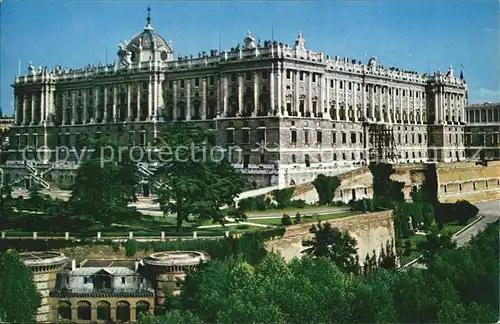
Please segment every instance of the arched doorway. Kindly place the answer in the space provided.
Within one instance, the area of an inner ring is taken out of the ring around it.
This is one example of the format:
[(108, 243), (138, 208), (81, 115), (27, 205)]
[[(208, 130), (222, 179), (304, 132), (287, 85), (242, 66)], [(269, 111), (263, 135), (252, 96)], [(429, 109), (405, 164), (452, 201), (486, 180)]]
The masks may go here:
[(149, 311), (150, 304), (146, 301), (138, 301), (136, 304), (136, 320), (138, 320), (141, 313)]
[(57, 319), (60, 320), (71, 320), (72, 313), (71, 310), (71, 303), (67, 301), (61, 301), (58, 303), (57, 314)]
[(142, 186), (142, 193), (143, 197), (149, 197), (150, 195), (150, 187), (149, 183), (144, 183)]
[(130, 321), (130, 304), (126, 301), (119, 301), (118, 303), (117, 301), (116, 314), (116, 319), (117, 321), (126, 322)]
[(111, 316), (110, 309), (110, 303), (106, 301), (99, 301), (97, 304), (97, 320), (109, 321)]
[(80, 320), (85, 320), (90, 321), (91, 319), (91, 303), (87, 301), (79, 301), (77, 305), (77, 319)]

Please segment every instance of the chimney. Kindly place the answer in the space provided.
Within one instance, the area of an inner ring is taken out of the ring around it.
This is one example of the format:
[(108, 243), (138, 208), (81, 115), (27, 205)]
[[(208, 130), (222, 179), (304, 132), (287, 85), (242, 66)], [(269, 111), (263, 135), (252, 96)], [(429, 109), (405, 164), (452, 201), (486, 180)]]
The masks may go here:
[(74, 271), (76, 270), (76, 260), (74, 259), (72, 259), (71, 264), (71, 270)]

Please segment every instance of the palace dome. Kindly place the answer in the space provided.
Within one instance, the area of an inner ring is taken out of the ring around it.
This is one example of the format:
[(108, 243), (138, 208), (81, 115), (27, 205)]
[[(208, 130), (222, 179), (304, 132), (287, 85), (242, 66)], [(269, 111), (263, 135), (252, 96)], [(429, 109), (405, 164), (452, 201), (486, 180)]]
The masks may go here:
[(148, 24), (145, 28), (144, 31), (139, 34), (135, 35), (129, 43), (127, 47), (128, 50), (134, 50), (141, 45), (143, 50), (151, 50), (160, 48), (165, 47), (170, 49), (170, 47), (162, 36), (154, 32), (152, 27)]

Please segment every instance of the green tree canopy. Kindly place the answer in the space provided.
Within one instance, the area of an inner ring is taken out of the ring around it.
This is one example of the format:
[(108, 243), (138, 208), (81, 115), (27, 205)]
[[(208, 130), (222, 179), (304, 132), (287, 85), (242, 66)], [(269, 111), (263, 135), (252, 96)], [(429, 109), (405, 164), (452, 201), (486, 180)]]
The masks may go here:
[(211, 219), (215, 222), (224, 223), (225, 217), (230, 216), (242, 219), (246, 215), (231, 208), (221, 209), (224, 207), (233, 205), (234, 199), (244, 190), (246, 182), (242, 174), (234, 169), (227, 158), (227, 153), (220, 150), (216, 147), (210, 147), (205, 139), (213, 133), (203, 129), (198, 126), (184, 123), (174, 123), (169, 125), (167, 135), (157, 142), (160, 160), (167, 163), (158, 172), (157, 179), (162, 184), (158, 191), (156, 201), (164, 213), (175, 213), (177, 218), (177, 227), (179, 231), (183, 223), (191, 216), (198, 220), (205, 219)]
[(40, 303), (41, 299), (32, 280), (32, 272), (22, 261), (17, 253), (12, 251), (7, 251), (1, 255), (0, 262), (0, 322), (15, 323), (33, 323)]
[(326, 205), (331, 203), (333, 199), (335, 191), (341, 184), (341, 182), (338, 177), (334, 176), (326, 176), (320, 173), (313, 182), (313, 184), (318, 194), (319, 198), (319, 205)]
[(333, 228), (330, 223), (319, 223), (311, 227), (309, 232), (314, 235), (313, 239), (303, 241), (302, 245), (307, 248), (302, 252), (315, 257), (325, 257), (329, 259), (340, 268), (347, 271), (355, 273), (359, 271), (359, 264), (357, 258), (357, 253), (356, 240), (349, 235), (346, 231), (342, 232), (337, 228)]
[(127, 207), (131, 203), (137, 201), (136, 194), (137, 179), (135, 173), (135, 166), (132, 162), (129, 155), (124, 152), (118, 144), (108, 139), (104, 139), (98, 141), (90, 142), (90, 146), (93, 150), (89, 155), (87, 161), (78, 169), (71, 195), (68, 204), (69, 207), (75, 215), (88, 217), (92, 220), (101, 222), (104, 224), (109, 225), (118, 219), (127, 215), (129, 210)]

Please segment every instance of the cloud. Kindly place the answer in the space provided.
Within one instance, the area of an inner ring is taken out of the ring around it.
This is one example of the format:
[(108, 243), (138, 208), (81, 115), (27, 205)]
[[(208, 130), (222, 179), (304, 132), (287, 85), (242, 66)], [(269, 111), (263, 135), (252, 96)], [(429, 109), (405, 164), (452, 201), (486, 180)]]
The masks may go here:
[(482, 31), (488, 33), (493, 31), (493, 28), (491, 27), (484, 27), (483, 26)]

